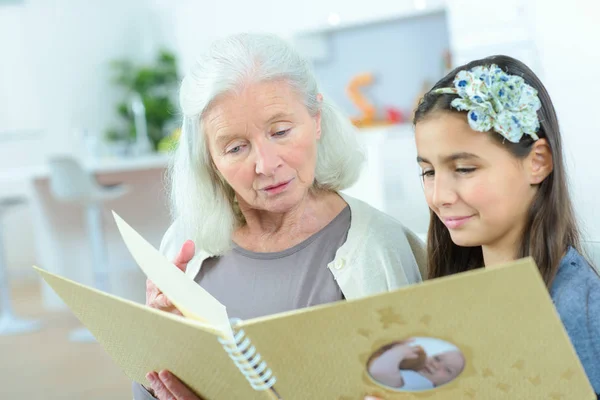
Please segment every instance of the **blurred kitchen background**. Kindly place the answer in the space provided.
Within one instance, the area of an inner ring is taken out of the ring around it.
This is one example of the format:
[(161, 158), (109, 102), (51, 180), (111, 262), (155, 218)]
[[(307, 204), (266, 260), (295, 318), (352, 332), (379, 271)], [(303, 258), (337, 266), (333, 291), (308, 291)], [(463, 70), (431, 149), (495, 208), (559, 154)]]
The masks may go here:
[[(131, 399), (128, 381), (59, 300), (37, 277), (32, 264), (136, 301), (144, 302), (144, 279), (118, 235), (109, 210), (115, 210), (156, 247), (169, 223), (163, 176), (172, 149), (176, 145), (180, 118), (177, 106), (178, 83), (200, 53), (216, 38), (240, 31), (269, 31), (291, 40), (311, 60), (325, 95), (333, 98), (356, 124), (369, 161), (359, 182), (347, 191), (396, 217), (419, 235), (426, 235), (428, 216), (415, 160), (411, 115), (419, 95), (454, 66), (479, 57), (504, 53), (521, 59), (539, 74), (553, 98), (561, 122), (572, 188), (590, 256), (600, 265), (600, 214), (596, 196), (600, 195), (600, 172), (597, 164), (600, 132), (595, 118), (600, 87), (597, 70), (600, 64), (598, 10), (595, 0), (552, 1), (542, 0), (376, 0), (365, 1), (319, 0), (290, 1), (192, 0), (0, 0), (0, 232), (3, 242), (0, 253), (6, 267), (0, 270), (0, 397), (15, 399)], [(94, 275), (98, 268), (109, 270), (108, 278)]]

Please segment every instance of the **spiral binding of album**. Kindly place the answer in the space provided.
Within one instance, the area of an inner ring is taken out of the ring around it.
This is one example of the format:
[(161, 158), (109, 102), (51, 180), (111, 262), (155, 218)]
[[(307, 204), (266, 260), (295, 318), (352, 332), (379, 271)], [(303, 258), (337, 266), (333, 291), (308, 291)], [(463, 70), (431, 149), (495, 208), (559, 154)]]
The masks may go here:
[[(271, 390), (276, 382), (276, 378), (273, 374), (271, 369), (267, 367), (266, 363), (257, 352), (255, 347), (251, 343), (250, 339), (246, 336), (244, 330), (240, 329), (234, 334), (234, 341), (226, 340), (220, 337), (218, 339), (229, 356), (248, 381), (254, 390), (259, 391)], [(236, 325), (242, 320), (236, 319), (231, 319), (231, 327), (235, 330)]]

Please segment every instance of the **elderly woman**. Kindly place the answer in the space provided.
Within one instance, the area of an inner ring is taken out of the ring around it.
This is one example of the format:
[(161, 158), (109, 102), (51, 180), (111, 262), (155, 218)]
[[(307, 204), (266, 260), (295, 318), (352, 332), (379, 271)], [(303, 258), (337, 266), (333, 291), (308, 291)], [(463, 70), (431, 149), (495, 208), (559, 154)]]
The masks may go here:
[[(206, 56), (198, 61), (181, 86), (180, 101), (184, 117), (182, 133), (171, 172), (171, 198), (175, 221), (164, 236), (160, 250), (189, 276), (226, 306), (230, 316), (244, 319), (379, 293), (421, 281), (420, 267), (425, 255), (421, 242), (397, 221), (362, 202), (339, 192), (356, 182), (364, 159), (356, 140), (356, 129), (320, 92), (308, 64), (285, 42), (273, 36), (241, 34), (214, 43)], [(134, 385), (135, 399), (155, 398), (185, 400), (198, 398), (166, 370), (147, 374), (151, 388)], [(179, 312), (152, 283), (147, 282), (147, 302), (150, 306), (171, 312)]]

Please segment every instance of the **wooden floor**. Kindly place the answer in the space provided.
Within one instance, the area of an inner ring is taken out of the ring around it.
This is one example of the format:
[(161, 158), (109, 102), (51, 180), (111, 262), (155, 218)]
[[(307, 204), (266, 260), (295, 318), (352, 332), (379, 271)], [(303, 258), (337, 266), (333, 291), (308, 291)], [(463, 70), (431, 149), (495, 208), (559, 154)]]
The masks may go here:
[(132, 399), (130, 382), (97, 343), (71, 343), (67, 338), (69, 331), (80, 326), (76, 318), (67, 312), (53, 313), (45, 313), (42, 308), (38, 283), (22, 283), (12, 289), (15, 309), (19, 316), (43, 319), (44, 328), (37, 333), (17, 336), (0, 336), (0, 399), (22, 400), (81, 400)]

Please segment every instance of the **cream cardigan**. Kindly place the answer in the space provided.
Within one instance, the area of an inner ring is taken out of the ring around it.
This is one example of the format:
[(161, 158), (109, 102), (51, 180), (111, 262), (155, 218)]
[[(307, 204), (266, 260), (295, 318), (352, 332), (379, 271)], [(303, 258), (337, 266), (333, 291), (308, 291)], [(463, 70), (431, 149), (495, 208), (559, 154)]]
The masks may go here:
[[(393, 218), (361, 201), (340, 193), (351, 209), (351, 223), (346, 242), (337, 250), (335, 258), (328, 266), (346, 299), (353, 299), (392, 290), (411, 284), (421, 282), (426, 270), (426, 252), (423, 242), (413, 233)], [(160, 252), (170, 260), (174, 259), (186, 239), (177, 229), (177, 221), (166, 231), (160, 246)], [(197, 253), (188, 265), (186, 274), (193, 280), (198, 273), (204, 260), (214, 256), (202, 250), (201, 245), (197, 244)]]

